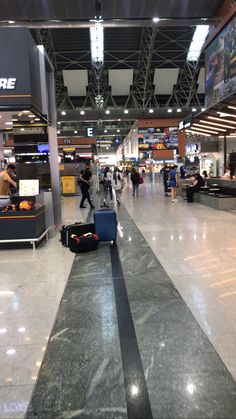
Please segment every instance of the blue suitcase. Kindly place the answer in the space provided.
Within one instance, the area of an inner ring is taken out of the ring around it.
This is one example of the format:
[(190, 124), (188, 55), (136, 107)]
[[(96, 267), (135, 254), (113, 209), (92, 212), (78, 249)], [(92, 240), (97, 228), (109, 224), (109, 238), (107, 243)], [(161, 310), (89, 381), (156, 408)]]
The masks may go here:
[(102, 210), (97, 210), (94, 212), (94, 216), (95, 232), (97, 234), (99, 241), (111, 241), (115, 242), (116, 241), (117, 233), (117, 220), (116, 213), (114, 209), (100, 209)]

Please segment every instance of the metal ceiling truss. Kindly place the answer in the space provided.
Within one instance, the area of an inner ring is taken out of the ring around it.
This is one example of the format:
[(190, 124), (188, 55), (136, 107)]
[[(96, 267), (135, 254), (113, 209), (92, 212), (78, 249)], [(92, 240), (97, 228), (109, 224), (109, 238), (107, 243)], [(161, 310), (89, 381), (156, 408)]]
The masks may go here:
[(52, 63), (54, 69), (55, 83), (56, 97), (57, 109), (75, 109), (68, 95), (67, 89), (66, 89), (61, 71), (59, 71), (55, 52), (53, 42), (51, 31), (47, 29), (40, 29), (35, 31), (35, 34), (37, 39), (37, 43), (44, 46), (46, 52), (48, 56)]
[(198, 87), (198, 83), (197, 83), (201, 66), (199, 60), (197, 61), (186, 61), (184, 68), (180, 69), (178, 78), (177, 82), (174, 86), (172, 94), (169, 98), (166, 104), (166, 107), (178, 107), (182, 108), (183, 107), (188, 108), (192, 106), (202, 107), (204, 104), (200, 102), (197, 92)]
[(146, 109), (146, 108), (153, 107), (157, 108), (158, 104), (154, 92), (154, 86), (153, 82), (154, 78), (154, 68), (151, 68), (153, 53), (155, 44), (155, 40), (157, 32), (157, 27), (150, 28), (146, 27), (142, 31), (141, 41), (139, 55), (137, 70), (134, 70), (133, 80), (133, 84), (131, 87), (130, 93), (125, 105), (125, 107), (130, 107)]

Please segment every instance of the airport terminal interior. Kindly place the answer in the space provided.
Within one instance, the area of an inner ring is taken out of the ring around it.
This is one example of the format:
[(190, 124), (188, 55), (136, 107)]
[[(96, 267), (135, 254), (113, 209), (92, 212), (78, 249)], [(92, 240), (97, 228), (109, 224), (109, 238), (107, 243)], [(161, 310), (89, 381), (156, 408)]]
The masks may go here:
[(232, 0), (172, 0), (1, 0), (0, 17), (0, 380), (0, 419), (236, 419), (236, 66), (236, 2)]

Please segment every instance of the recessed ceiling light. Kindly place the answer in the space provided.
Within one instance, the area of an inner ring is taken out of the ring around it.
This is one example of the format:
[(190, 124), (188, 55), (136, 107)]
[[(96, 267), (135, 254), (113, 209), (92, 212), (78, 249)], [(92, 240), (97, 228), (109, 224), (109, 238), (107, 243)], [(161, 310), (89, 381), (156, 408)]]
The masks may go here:
[(0, 334), (3, 334), (7, 332), (7, 329), (5, 328), (1, 328), (0, 330)]
[(192, 112), (196, 112), (198, 110), (196, 108), (192, 108)]
[(154, 23), (156, 23), (160, 21), (160, 18), (156, 17), (155, 17), (152, 19)]
[(85, 113), (82, 109), (80, 112), (81, 115), (84, 115)]
[(177, 111), (179, 114), (181, 112), (181, 108), (178, 108)]
[(22, 131), (26, 130), (24, 128), (20, 128), (21, 132)]
[(110, 110), (106, 110), (105, 112), (106, 114), (110, 114)]
[(32, 114), (29, 114), (28, 117), (30, 118), (34, 118), (36, 116)]
[(31, 112), (28, 110), (24, 110), (21, 112), (26, 114)]
[(18, 330), (19, 333), (23, 333), (27, 330), (26, 329), (25, 327), (22, 327), (18, 328)]
[(119, 118), (118, 121), (121, 121), (121, 118)]
[(61, 115), (65, 116), (66, 114), (66, 112), (65, 111), (61, 111)]
[(128, 109), (125, 109), (124, 112), (126, 114), (130, 113), (129, 112)]
[(60, 131), (58, 129), (57, 134), (60, 134)]
[(8, 21), (9, 24), (12, 24), (17, 23), (15, 21), (11, 20)]
[[(17, 122), (19, 120), (15, 118), (11, 120), (14, 122)], [(1, 117), (0, 116), (0, 118), (1, 118)]]
[(8, 355), (14, 355), (16, 352), (16, 350), (14, 349), (8, 349), (7, 352)]
[(117, 133), (121, 132), (120, 131), (120, 129), (117, 129)]
[(107, 130), (105, 128), (104, 133), (107, 133)]
[(203, 107), (202, 109), (201, 107), (201, 112), (203, 112), (207, 109)]
[(167, 112), (170, 113), (172, 113), (172, 109), (170, 107)]
[(79, 132), (76, 130), (73, 132), (76, 134)]
[(149, 109), (149, 113), (153, 113), (155, 111), (153, 109)]
[(35, 118), (35, 121), (40, 121), (40, 118)]
[(6, 125), (13, 125), (13, 122), (5, 122)]

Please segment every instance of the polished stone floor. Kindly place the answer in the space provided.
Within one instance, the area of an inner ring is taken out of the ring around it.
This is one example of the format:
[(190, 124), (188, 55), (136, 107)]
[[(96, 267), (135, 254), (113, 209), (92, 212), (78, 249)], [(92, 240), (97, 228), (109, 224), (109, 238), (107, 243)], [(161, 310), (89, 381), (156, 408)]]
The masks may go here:
[[(129, 304), (135, 329), (135, 337), (141, 358), (144, 377), (129, 381), (125, 367), (130, 350), (129, 341), (121, 340), (116, 301), (114, 275), (112, 270), (109, 245), (102, 245), (94, 254), (74, 257), (68, 250), (61, 247), (57, 235), (33, 254), (31, 249), (0, 251), (0, 332), (1, 346), (0, 418), (23, 417), (32, 394), (33, 398), (28, 413), (28, 417), (127, 418), (132, 417), (132, 404), (137, 403), (140, 382), (146, 384), (153, 418), (236, 418), (236, 389), (235, 385), (236, 365), (235, 345), (236, 341), (235, 319), (236, 291), (235, 279), (236, 263), (234, 252), (236, 248), (235, 215), (206, 208), (198, 204), (188, 204), (181, 200), (174, 204), (163, 196), (160, 185), (147, 183), (141, 186), (139, 199), (132, 197), (129, 187), (123, 193), (122, 200), (124, 205), (118, 210), (120, 235), (118, 247)], [(63, 216), (66, 223), (86, 219), (88, 211), (79, 212), (77, 198), (65, 198)]]

